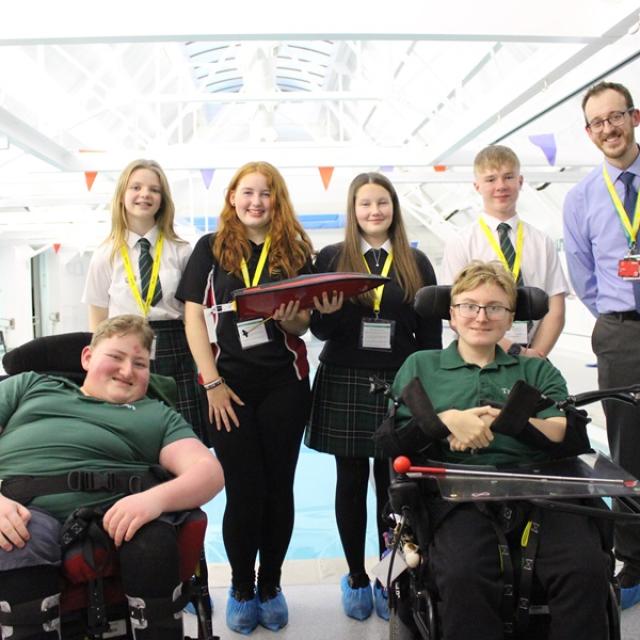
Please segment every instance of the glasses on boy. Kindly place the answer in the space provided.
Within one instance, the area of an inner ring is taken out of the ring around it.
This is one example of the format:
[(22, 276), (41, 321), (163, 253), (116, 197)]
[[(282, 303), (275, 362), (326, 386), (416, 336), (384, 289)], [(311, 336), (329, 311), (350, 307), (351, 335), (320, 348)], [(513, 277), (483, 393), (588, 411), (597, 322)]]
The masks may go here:
[(498, 320), (505, 319), (512, 311), (504, 306), (498, 305), (481, 305), (473, 303), (458, 303), (451, 306), (457, 309), (460, 315), (464, 318), (471, 319), (476, 318), (479, 314), (482, 308), (485, 312), (487, 319), (492, 320)]

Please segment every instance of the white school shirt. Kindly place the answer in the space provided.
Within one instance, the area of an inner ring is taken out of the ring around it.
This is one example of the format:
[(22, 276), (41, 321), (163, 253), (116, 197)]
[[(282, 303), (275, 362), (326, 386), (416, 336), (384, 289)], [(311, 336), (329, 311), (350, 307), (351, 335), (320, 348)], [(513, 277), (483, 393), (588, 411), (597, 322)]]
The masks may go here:
[[(112, 245), (108, 243), (99, 246), (94, 252), (90, 262), (82, 302), (99, 307), (108, 308), (108, 317), (124, 314), (143, 315), (130, 288), (120, 251), (116, 252), (112, 263), (111, 258)], [(192, 250), (188, 243), (171, 241), (165, 237), (163, 243), (159, 274), (162, 291), (162, 300), (150, 308), (148, 319), (152, 321), (182, 319), (184, 315), (184, 304), (174, 297), (182, 274)], [(159, 233), (158, 227), (154, 226), (148, 233), (142, 236), (128, 230), (125, 240), (137, 286), (140, 287), (139, 264), (140, 247), (136, 244), (140, 238), (145, 237), (151, 244), (150, 254), (154, 256)]]
[[(535, 286), (545, 291), (549, 297), (560, 294), (567, 295), (570, 289), (553, 242), (549, 236), (526, 222), (522, 221), (524, 237), (521, 266), (521, 271), (525, 286)], [(487, 238), (478, 220), (462, 229), (446, 243), (441, 266), (439, 284), (452, 284), (459, 272), (473, 260), (490, 261), (500, 260)], [(520, 220), (518, 214), (507, 220), (500, 220), (483, 212), (481, 216), (499, 243), (497, 227), (503, 221), (510, 225), (509, 237), (515, 249), (516, 246), (516, 233)], [(537, 321), (528, 339), (531, 340), (539, 323)]]

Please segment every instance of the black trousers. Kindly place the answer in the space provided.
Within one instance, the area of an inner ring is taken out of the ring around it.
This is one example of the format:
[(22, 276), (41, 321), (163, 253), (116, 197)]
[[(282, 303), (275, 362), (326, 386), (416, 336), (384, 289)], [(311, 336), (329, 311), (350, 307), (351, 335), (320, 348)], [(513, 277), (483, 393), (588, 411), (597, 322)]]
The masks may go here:
[(260, 584), (276, 586), (280, 584), (281, 569), (292, 534), (294, 519), (294, 502), (293, 485), (302, 437), (310, 408), (310, 392), (308, 378), (269, 388), (268, 384), (249, 388), (228, 382), (245, 404), (233, 406), (241, 424), (239, 428), (233, 426), (231, 431), (211, 429), (213, 446), (224, 470), (227, 501), (223, 521), (223, 540), (232, 571), (232, 585), (240, 589), (251, 589), (255, 582), (255, 565), (258, 554), (260, 564), (258, 578)]
[[(440, 610), (444, 640), (500, 640), (504, 637), (501, 610), (503, 584), (498, 552), (498, 542), (492, 522), (472, 504), (464, 504), (457, 507), (447, 515), (436, 530), (428, 551), (429, 571), (434, 580), (441, 599)], [(534, 572), (547, 595), (551, 618), (550, 640), (603, 640), (607, 639), (606, 616), (610, 559), (603, 550), (599, 532), (595, 524), (584, 516), (545, 511), (542, 515), (539, 543)]]
[[(640, 321), (620, 319), (614, 316), (604, 315), (597, 318), (592, 337), (592, 347), (598, 362), (598, 384), (601, 389), (624, 386), (640, 382)], [(633, 476), (640, 479), (640, 408), (613, 401), (604, 401), (603, 406), (606, 417), (607, 435), (612, 459)], [(640, 527), (616, 522), (614, 538), (615, 554), (640, 581)]]
[[(367, 496), (370, 472), (370, 458), (356, 458), (336, 456), (336, 468), (337, 472), (335, 506), (336, 520), (341, 541), (349, 569), (349, 573), (353, 575), (365, 573), (365, 553), (367, 514)], [(388, 527), (383, 518), (383, 510), (388, 500), (388, 488), (390, 483), (389, 460), (374, 459), (374, 474), (376, 498), (376, 516), (379, 552), (381, 556), (385, 548), (383, 534)]]

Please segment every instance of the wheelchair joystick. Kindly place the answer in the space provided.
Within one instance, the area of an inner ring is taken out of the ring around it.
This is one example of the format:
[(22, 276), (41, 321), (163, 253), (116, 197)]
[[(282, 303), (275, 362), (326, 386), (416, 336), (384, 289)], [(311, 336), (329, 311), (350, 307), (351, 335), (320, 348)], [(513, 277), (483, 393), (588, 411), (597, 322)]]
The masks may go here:
[(408, 457), (404, 456), (399, 456), (394, 459), (393, 466), (395, 472), (400, 474), (404, 474), (410, 471), (411, 465), (411, 461)]

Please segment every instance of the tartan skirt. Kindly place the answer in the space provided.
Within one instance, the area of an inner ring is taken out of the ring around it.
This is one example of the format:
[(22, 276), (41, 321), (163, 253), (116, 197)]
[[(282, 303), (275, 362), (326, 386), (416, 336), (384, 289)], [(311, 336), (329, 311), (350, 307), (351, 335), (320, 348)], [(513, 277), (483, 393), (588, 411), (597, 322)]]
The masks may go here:
[(375, 376), (389, 383), (393, 382), (397, 370), (383, 370), (339, 367), (320, 363), (313, 384), (311, 417), (305, 435), (305, 445), (319, 451), (345, 457), (384, 457), (381, 452), (376, 450), (372, 436), (386, 415), (388, 408), (388, 399), (381, 393), (374, 395), (370, 393), (370, 376)]
[(177, 388), (177, 398), (176, 409), (193, 428), (197, 435), (206, 444), (203, 415), (204, 392), (198, 383), (196, 368), (189, 349), (182, 320), (166, 320), (162, 321), (151, 321), (150, 324), (156, 337), (156, 344), (155, 359), (151, 361), (151, 372), (171, 377), (175, 380)]

